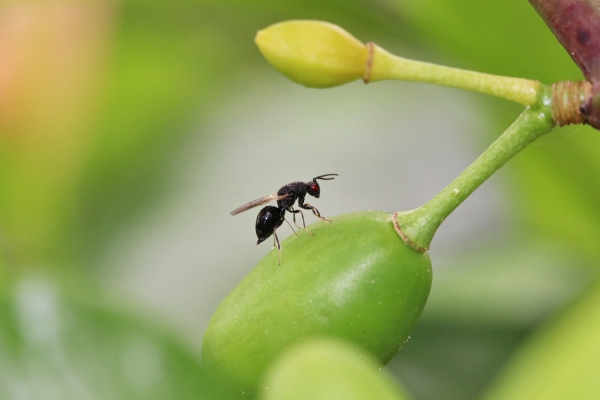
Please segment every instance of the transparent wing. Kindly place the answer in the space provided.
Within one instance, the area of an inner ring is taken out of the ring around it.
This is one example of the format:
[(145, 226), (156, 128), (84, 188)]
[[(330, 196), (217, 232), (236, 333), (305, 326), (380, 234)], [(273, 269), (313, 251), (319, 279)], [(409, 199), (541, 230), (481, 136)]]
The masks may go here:
[(287, 198), (291, 195), (287, 194), (283, 195), (271, 194), (273, 195), (266, 196), (252, 201), (234, 210), (229, 213), (233, 216), (252, 208), (268, 203), (268, 202), (282, 200)]

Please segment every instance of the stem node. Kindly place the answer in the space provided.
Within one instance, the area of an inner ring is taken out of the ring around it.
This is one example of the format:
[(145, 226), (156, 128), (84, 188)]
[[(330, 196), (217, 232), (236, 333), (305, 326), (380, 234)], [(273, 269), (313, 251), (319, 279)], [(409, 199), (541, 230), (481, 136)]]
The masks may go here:
[(585, 81), (562, 81), (552, 85), (552, 115), (555, 122), (558, 126), (563, 126), (571, 124), (576, 124), (587, 123), (587, 115), (589, 112), (586, 108), (587, 100), (591, 97), (592, 87), (592, 83)]

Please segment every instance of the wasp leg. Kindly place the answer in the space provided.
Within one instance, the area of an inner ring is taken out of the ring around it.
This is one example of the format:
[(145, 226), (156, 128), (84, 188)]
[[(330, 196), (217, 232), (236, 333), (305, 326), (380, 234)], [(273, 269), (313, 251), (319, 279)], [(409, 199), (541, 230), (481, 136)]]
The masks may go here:
[(316, 216), (322, 220), (330, 222), (332, 222), (332, 221), (328, 219), (321, 216), (317, 208), (307, 203), (305, 204), (299, 204), (299, 207), (309, 210), (311, 210), (315, 216)]
[[(314, 236), (316, 235), (306, 228), (304, 216), (301, 210), (295, 210), (292, 208), (291, 207), (288, 211), (293, 214), (293, 220), (294, 224), (299, 228), (297, 229), (303, 229), (307, 231), (310, 234)], [(296, 222), (296, 214), (300, 212), (301, 218), (302, 216), (303, 228), (300, 228)]]
[[(288, 224), (296, 236), (297, 236), (297, 234), (293, 227), (292, 226), (286, 218), (285, 220), (287, 224), (288, 222)], [(296, 225), (298, 228), (298, 229), (302, 229), (299, 227), (298, 227), (297, 223)], [(294, 222), (295, 224), (295, 219)]]
[(276, 236), (276, 232), (273, 233), (274, 239), (274, 246), (276, 246), (278, 251), (278, 265), (281, 265), (281, 246), (277, 234)]

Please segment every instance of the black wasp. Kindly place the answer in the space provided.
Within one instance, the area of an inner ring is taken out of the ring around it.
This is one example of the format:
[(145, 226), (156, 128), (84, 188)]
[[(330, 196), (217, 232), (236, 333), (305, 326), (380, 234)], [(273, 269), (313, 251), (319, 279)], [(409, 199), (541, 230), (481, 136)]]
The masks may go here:
[(272, 235), (274, 236), (274, 243), (278, 249), (279, 265), (281, 260), (280, 243), (276, 231), (282, 224), (284, 220), (289, 223), (285, 218), (285, 211), (292, 213), (294, 225), (300, 229), (296, 222), (296, 215), (298, 212), (302, 216), (303, 228), (312, 234), (306, 227), (303, 212), (300, 210), (294, 210), (294, 204), (298, 199), (298, 207), (304, 209), (312, 211), (314, 215), (323, 220), (331, 222), (320, 215), (319, 211), (313, 206), (304, 202), (306, 194), (319, 198), (320, 196), (320, 186), (317, 180), (331, 180), (339, 174), (326, 174), (314, 178), (309, 182), (294, 182), (281, 187), (277, 193), (254, 200), (232, 211), (230, 215), (236, 215), (254, 207), (262, 205), (275, 200), (277, 201), (277, 207), (273, 206), (266, 206), (259, 213), (257, 217), (255, 229), (258, 238), (257, 245), (265, 240)]

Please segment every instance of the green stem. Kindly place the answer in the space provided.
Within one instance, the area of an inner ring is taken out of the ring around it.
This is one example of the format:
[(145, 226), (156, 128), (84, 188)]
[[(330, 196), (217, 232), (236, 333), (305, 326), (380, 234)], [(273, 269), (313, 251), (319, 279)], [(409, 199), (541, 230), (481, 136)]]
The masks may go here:
[(543, 89), (543, 85), (536, 81), (525, 79), (493, 75), (412, 60), (397, 56), (390, 53), (373, 43), (367, 43), (368, 57), (363, 79), (366, 83), (384, 80), (400, 80), (424, 82), (475, 91), (513, 101), (526, 106), (532, 106), (537, 103), (539, 91)]
[(550, 88), (544, 87), (540, 94), (537, 107), (528, 107), (508, 129), (478, 158), (451, 183), (426, 204), (412, 211), (396, 213), (397, 230), (407, 244), (416, 249), (423, 252), (428, 250), (432, 239), (436, 231), (447, 216), (459, 206), (467, 197), (504, 164), (533, 141), (550, 131), (554, 126), (551, 108), (551, 97)]

